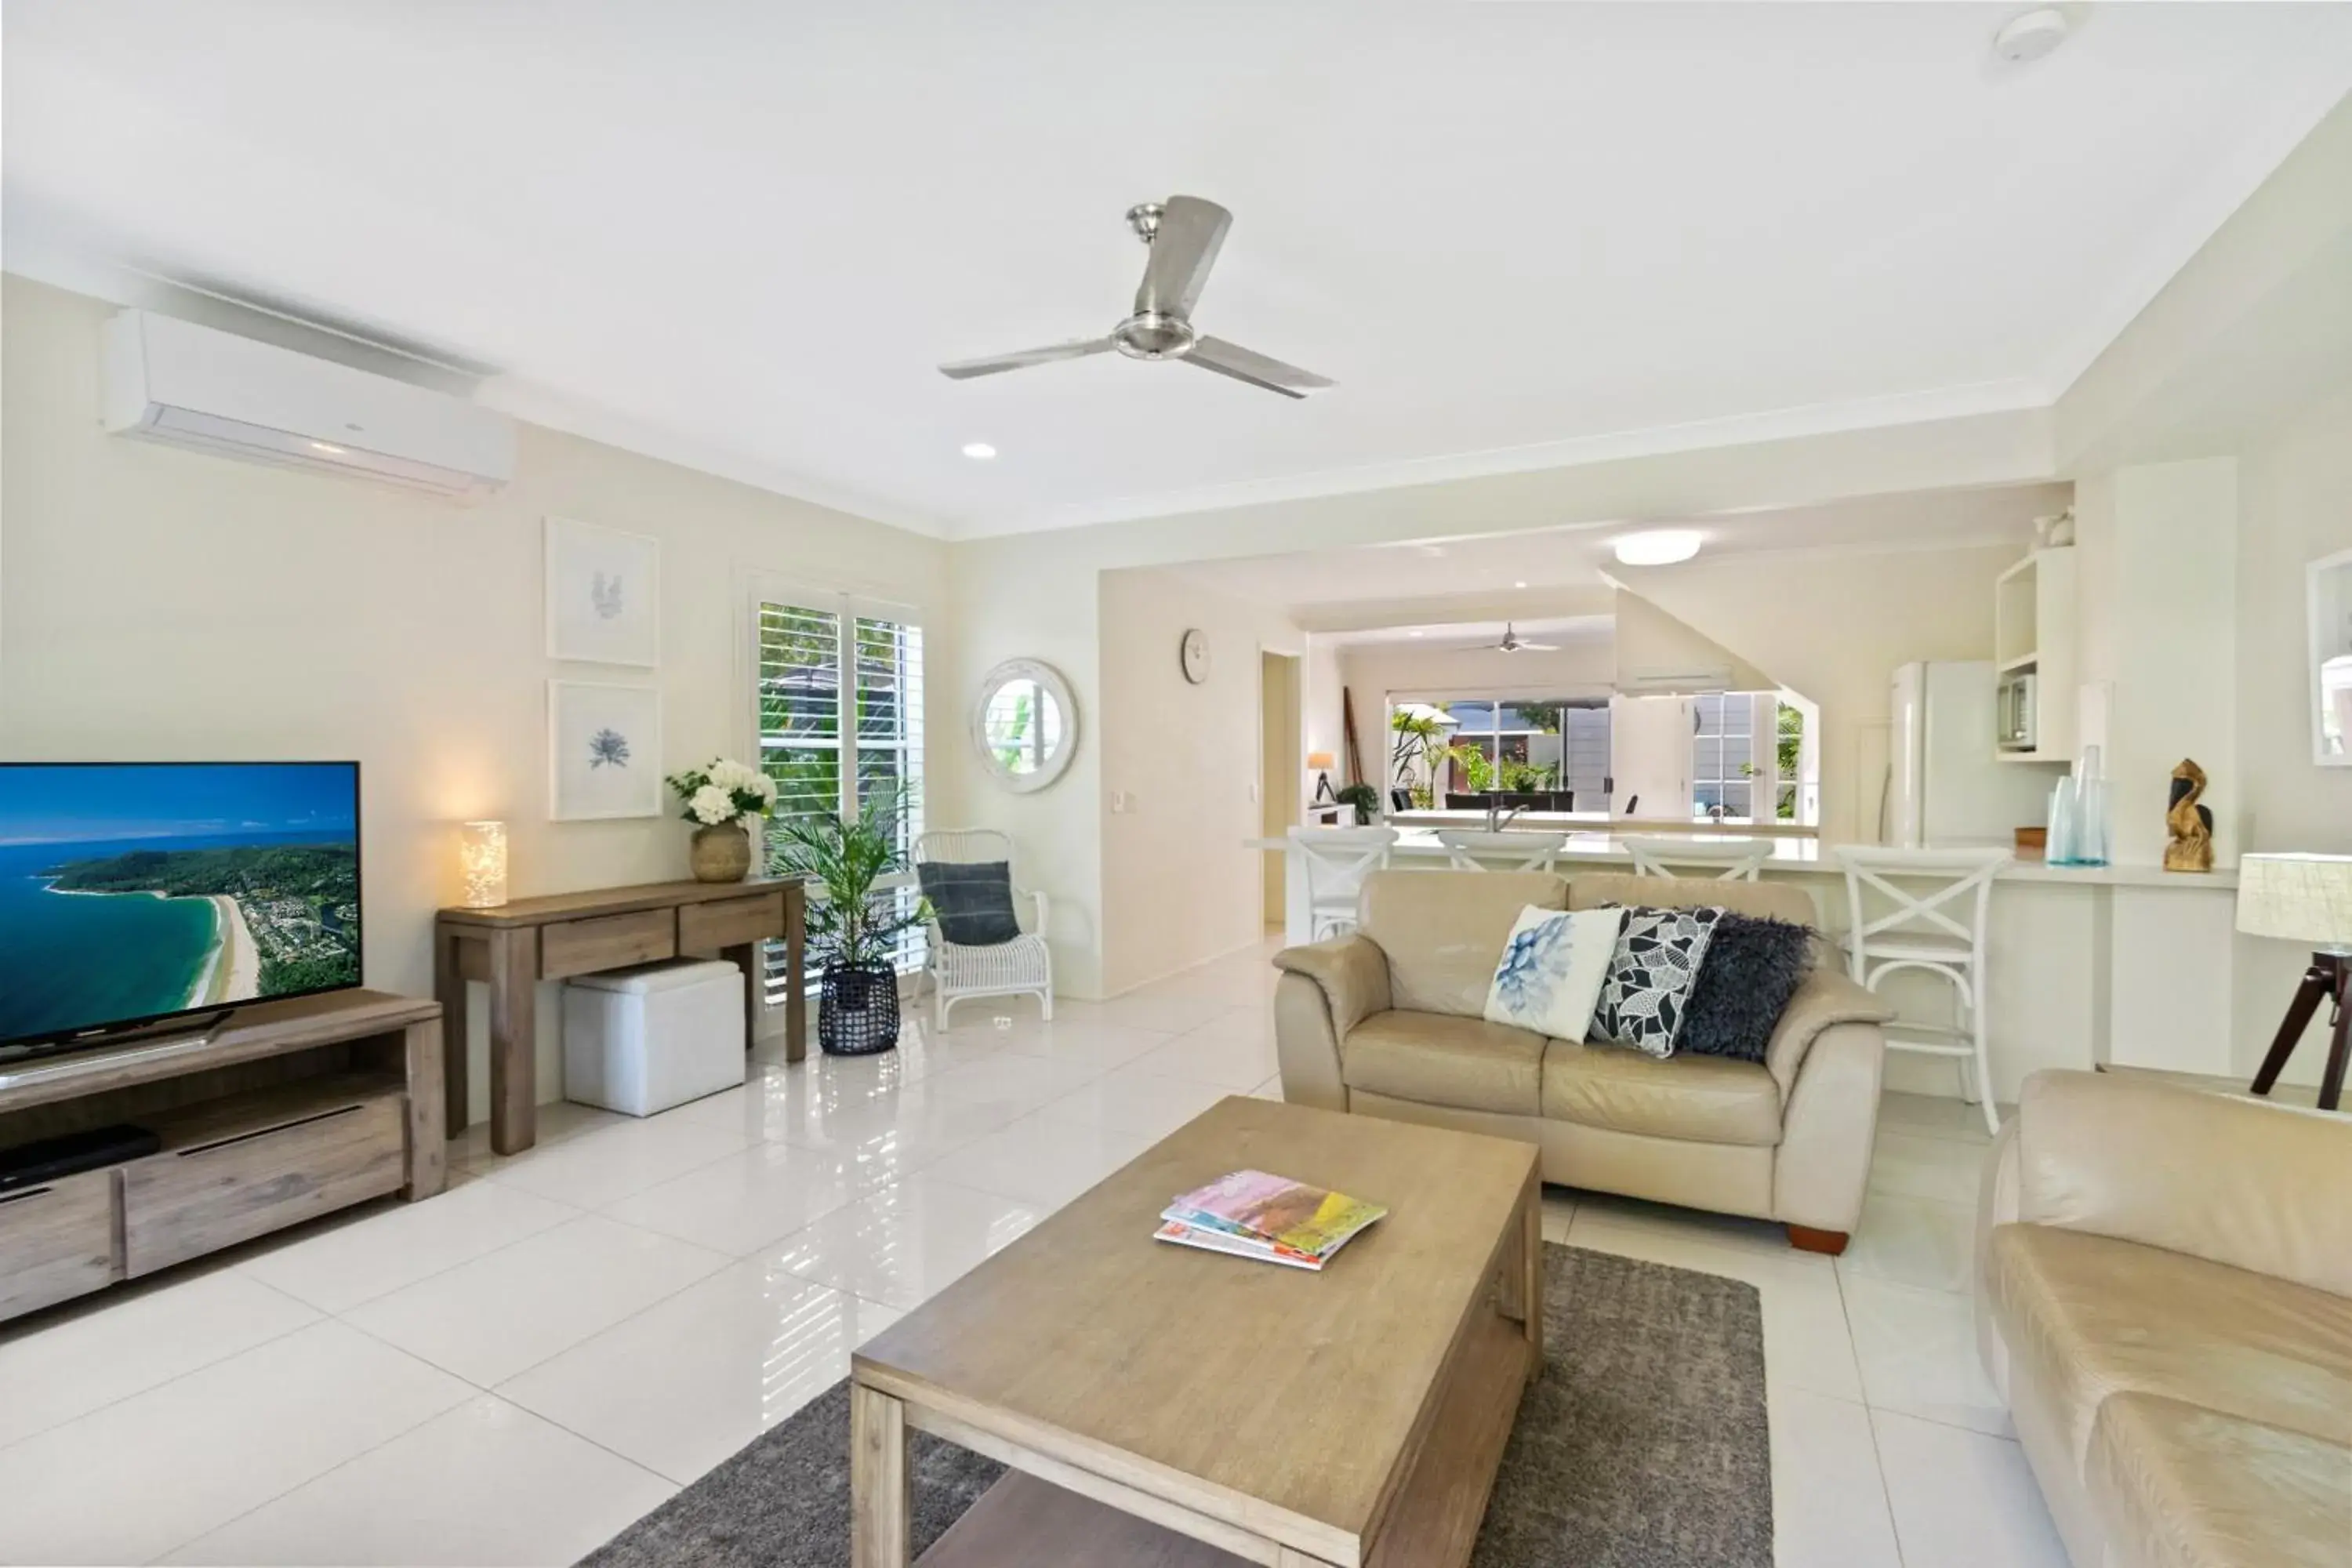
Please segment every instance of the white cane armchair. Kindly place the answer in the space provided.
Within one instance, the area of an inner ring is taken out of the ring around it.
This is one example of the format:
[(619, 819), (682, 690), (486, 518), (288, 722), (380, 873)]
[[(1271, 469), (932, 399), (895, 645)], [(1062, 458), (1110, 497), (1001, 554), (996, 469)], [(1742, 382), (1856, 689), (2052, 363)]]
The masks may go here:
[[(945, 1030), (952, 1004), (977, 997), (1036, 994), (1045, 1021), (1053, 1017), (1052, 960), (1046, 939), (1049, 903), (1045, 891), (1023, 889), (1016, 882), (1013, 890), (1017, 911), (1024, 900), (1034, 908), (1034, 923), (1025, 922), (1020, 934), (1007, 942), (986, 946), (961, 946), (948, 942), (935, 920), (929, 925), (929, 952), (925, 968), (932, 991), (935, 1027)], [(917, 862), (967, 864), (1012, 861), (1013, 843), (1007, 835), (992, 829), (940, 829), (918, 836), (913, 857)]]

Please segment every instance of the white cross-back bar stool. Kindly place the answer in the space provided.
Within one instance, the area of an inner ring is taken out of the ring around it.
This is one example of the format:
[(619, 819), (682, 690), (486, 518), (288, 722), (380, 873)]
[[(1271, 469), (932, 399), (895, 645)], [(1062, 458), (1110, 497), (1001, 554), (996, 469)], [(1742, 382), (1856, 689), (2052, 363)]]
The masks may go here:
[(1308, 828), (1293, 826), (1288, 835), (1300, 852), (1299, 863), (1305, 876), (1313, 941), (1354, 931), (1357, 923), (1357, 900), (1363, 880), (1371, 871), (1387, 869), (1399, 833), (1392, 827)]
[(1921, 850), (1844, 846), (1836, 850), (1847, 884), (1850, 920), (1846, 941), (1852, 978), (1875, 993), (1885, 977), (1909, 970), (1937, 975), (1950, 983), (1957, 995), (1956, 1027), (1896, 1018), (1884, 1026), (1887, 1048), (1952, 1058), (1960, 1071), (1963, 1099), (1979, 1102), (1990, 1131), (2000, 1131), (1990, 1071), (1987, 1035), (1987, 929), (1991, 882), (2014, 858), (2002, 849)]
[(1769, 838), (1725, 838), (1630, 837), (1618, 842), (1632, 854), (1635, 876), (1673, 877), (1682, 874), (1674, 868), (1682, 867), (1715, 873), (1714, 879), (1754, 881), (1773, 850)]
[(1483, 871), (1492, 868), (1488, 861), (1500, 862), (1513, 871), (1550, 873), (1568, 841), (1568, 834), (1512, 831), (1444, 830), (1436, 835), (1438, 841), (1447, 850), (1450, 869)]

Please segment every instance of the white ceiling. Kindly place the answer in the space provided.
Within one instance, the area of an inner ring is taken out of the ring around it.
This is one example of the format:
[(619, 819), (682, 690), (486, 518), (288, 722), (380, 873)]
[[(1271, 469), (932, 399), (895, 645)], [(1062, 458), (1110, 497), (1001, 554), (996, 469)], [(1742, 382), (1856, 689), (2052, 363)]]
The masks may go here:
[(2035, 517), (2056, 513), (2071, 502), (2072, 486), (2052, 484), (1916, 493), (1685, 519), (1653, 519), (1635, 524), (1591, 525), (1198, 562), (1179, 568), (1189, 580), (1226, 595), (1281, 609), (1311, 631), (1425, 627), (1454, 618), (1440, 613), (1444, 604), (1477, 605), (1480, 622), (1515, 600), (1538, 615), (1554, 610), (1564, 592), (1594, 590), (1614, 568), (1613, 542), (1628, 533), (1669, 527), (1699, 532), (1704, 561), (1769, 552), (1948, 549), (1986, 544), (2025, 545)]
[[(1999, 66), (1987, 43), (2010, 5), (1207, 4), (870, 0), (853, 5), (475, 0), (467, 4), (9, 0), (5, 21), (5, 261), (37, 273), (70, 256), (132, 265), (488, 370), (486, 402), (938, 532), (987, 532), (1143, 514), (1260, 495), (1530, 467), (1621, 447), (1654, 449), (2048, 402), (2352, 83), (2352, 5), (2102, 5), (2057, 54), (2030, 68)], [(1120, 213), (1178, 190), (1213, 197), (1237, 216), (1198, 313), (1202, 329), (1335, 377), (1336, 389), (1299, 405), (1195, 370), (1103, 357), (958, 384), (935, 363), (1100, 333), (1126, 311), (1144, 258)], [(1002, 450), (988, 465), (958, 455), (973, 439)]]

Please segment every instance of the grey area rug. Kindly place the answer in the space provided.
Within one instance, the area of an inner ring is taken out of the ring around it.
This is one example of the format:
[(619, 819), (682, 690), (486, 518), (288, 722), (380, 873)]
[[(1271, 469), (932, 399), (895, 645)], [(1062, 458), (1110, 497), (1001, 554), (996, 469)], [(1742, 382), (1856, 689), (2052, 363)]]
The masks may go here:
[[(1546, 1244), (1545, 1373), (1525, 1394), (1473, 1557), (1474, 1568), (1770, 1568), (1773, 1533), (1760, 1303), (1753, 1287), (1725, 1278)], [(767, 1433), (584, 1560), (583, 1568), (840, 1568), (848, 1562), (847, 1394), (845, 1383)], [(912, 1438), (915, 1551), (925, 1549), (1003, 1474), (999, 1465), (921, 1433)]]

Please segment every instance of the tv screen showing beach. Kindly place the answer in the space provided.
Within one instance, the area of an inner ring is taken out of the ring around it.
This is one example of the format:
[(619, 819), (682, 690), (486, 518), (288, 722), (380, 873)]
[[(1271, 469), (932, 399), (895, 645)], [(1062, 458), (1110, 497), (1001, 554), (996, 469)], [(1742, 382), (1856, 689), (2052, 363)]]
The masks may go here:
[(361, 974), (357, 763), (0, 764), (0, 1043), (44, 1039), (108, 1026), (359, 984)]

